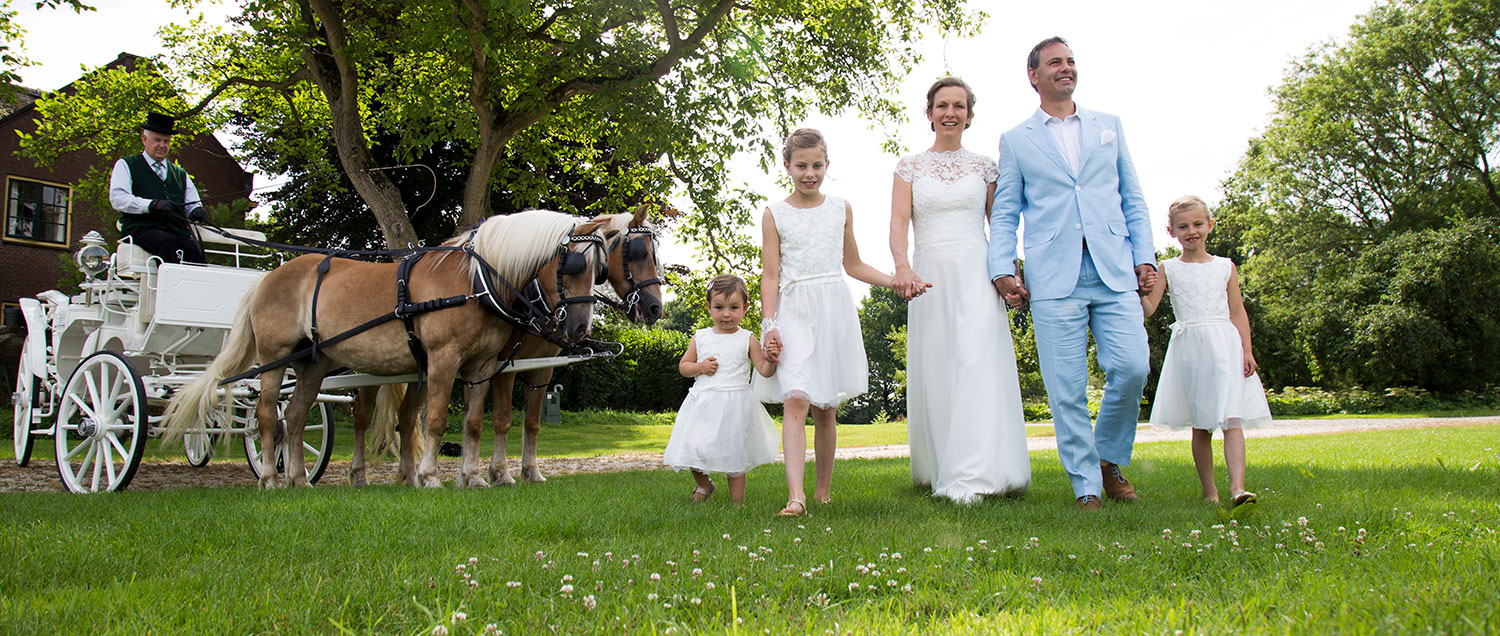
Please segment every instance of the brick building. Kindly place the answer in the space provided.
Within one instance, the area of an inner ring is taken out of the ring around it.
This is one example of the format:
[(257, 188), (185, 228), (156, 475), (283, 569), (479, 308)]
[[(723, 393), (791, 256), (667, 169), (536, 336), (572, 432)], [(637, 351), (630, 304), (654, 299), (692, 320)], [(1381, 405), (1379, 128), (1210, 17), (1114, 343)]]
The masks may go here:
[[(0, 307), (4, 307), (4, 328), (0, 328), (0, 379), (12, 376), (19, 353), (19, 335), (24, 326), (11, 324), (19, 319), (18, 300), (56, 287), (64, 272), (58, 255), (70, 255), (80, 247), (79, 239), (93, 229), (108, 237), (117, 236), (114, 225), (119, 213), (111, 209), (93, 209), (74, 193), (83, 175), (92, 167), (109, 168), (118, 157), (102, 157), (87, 151), (72, 152), (47, 167), (37, 167), (30, 159), (20, 156), (17, 131), (34, 132), (38, 115), (33, 104), (43, 93), (19, 86), (8, 104), (0, 98), (0, 181), (4, 188), (0, 206)], [(249, 191), (254, 180), (213, 135), (178, 136), (174, 140), (171, 158), (187, 169), (202, 197)], [(134, 68), (139, 57), (123, 52), (106, 67)], [(214, 204), (231, 202), (235, 198), (215, 199)], [(71, 85), (60, 90), (69, 92)]]

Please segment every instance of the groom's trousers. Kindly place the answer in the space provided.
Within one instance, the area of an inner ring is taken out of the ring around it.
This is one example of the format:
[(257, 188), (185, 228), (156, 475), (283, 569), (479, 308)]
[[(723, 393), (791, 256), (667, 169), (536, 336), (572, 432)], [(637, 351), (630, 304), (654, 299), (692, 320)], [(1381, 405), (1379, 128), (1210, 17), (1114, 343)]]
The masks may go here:
[[(1099, 460), (1128, 466), (1133, 448), (1141, 398), (1149, 370), (1149, 348), (1138, 294), (1134, 291), (1114, 292), (1102, 282), (1088, 252), (1084, 252), (1078, 283), (1069, 297), (1032, 301), (1031, 310), (1041, 372), (1047, 390), (1061, 462), (1069, 476), (1076, 497), (1102, 494), (1102, 481)], [(1091, 426), (1087, 403), (1088, 363), (1088, 334), (1091, 330), (1096, 344), (1098, 362), (1105, 375), (1106, 384), (1096, 423)]]

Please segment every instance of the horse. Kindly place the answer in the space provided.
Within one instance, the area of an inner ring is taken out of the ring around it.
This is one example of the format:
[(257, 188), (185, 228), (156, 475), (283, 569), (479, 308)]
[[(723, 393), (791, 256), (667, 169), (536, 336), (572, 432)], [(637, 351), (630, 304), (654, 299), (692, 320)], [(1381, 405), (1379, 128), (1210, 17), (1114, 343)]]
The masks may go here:
[[(653, 324), (663, 315), (655, 235), (647, 219), (644, 205), (631, 214), (606, 215), (594, 218), (619, 232), (611, 241), (608, 251), (608, 283), (623, 302), (620, 308), (630, 320)], [(491, 485), (513, 485), (515, 480), (510, 473), (506, 455), (507, 436), (512, 426), (511, 414), (513, 389), (518, 373), (504, 373), (492, 382), (494, 446), (488, 472)], [(526, 392), (521, 474), (523, 480), (534, 483), (546, 482), (537, 464), (537, 440), (541, 424), (540, 412), (546, 386), (556, 369), (547, 368), (524, 372)], [(555, 356), (560, 349), (550, 343), (534, 338), (525, 338), (516, 358)]]
[[(375, 263), (314, 254), (293, 259), (264, 276), (246, 295), (221, 352), (200, 376), (183, 387), (168, 403), (164, 439), (172, 442), (216, 409), (217, 385), (258, 361), (261, 391), (256, 412), (261, 452), (261, 486), (268, 489), (281, 486), (275, 463), (278, 392), (289, 365), (297, 379), (286, 410), (285, 442), (291, 449), (286, 468), (288, 486), (307, 487), (302, 439), (306, 417), (326, 374), (338, 367), (375, 375), (419, 374), (427, 390), (407, 392), (398, 410), (401, 421), (413, 423), (425, 397), (425, 451), (414, 472), (410, 455), (403, 452), (402, 473), (423, 487), (440, 487), (436, 458), (454, 380), (464, 378), (469, 409), (482, 411), (484, 391), (501, 349), (514, 338), (517, 327), (486, 307), (486, 294), (501, 308), (515, 300), (515, 291), (506, 283), (481, 294), (476, 282), (556, 280), (556, 286), (538, 285), (554, 307), (564, 335), (578, 340), (590, 331), (593, 303), (587, 293), (604, 266), (601, 245), (615, 234), (601, 231), (602, 224), (556, 212), (535, 210), (491, 218), (435, 251), (418, 251), (400, 263)], [(461, 476), (483, 477), (475, 450), (465, 453)], [(415, 314), (418, 305), (436, 305), (446, 299), (448, 307)], [(411, 425), (402, 430), (403, 446), (411, 449)], [(312, 355), (295, 357), (311, 346)]]
[[(663, 315), (655, 234), (646, 216), (647, 208), (641, 205), (634, 212), (600, 216), (591, 220), (603, 223), (607, 232), (618, 232), (608, 241), (606, 282), (623, 301), (617, 306), (632, 320), (653, 323)], [(399, 452), (405, 452), (402, 444), (392, 444), (397, 418), (392, 416), (395, 406), (401, 402), (404, 389), (401, 385), (384, 385), (378, 391), (360, 390), (354, 406), (356, 438), (355, 455), (350, 467), (349, 482), (354, 485), (365, 485), (364, 430), (374, 420), (376, 447), (396, 446)], [(516, 372), (500, 374), (493, 382), (495, 446), (488, 472), (489, 482), (469, 480), (471, 486), (515, 484), (506, 460), (506, 440), (511, 426), (510, 409)], [(553, 368), (528, 372), (533, 380), (528, 391), (523, 446), (523, 479), (536, 482), (546, 481), (536, 466), (536, 442), (540, 427), (540, 404), (545, 385), (552, 378)], [(521, 341), (514, 359), (523, 359), (555, 356), (562, 350), (557, 345), (529, 335)], [(477, 442), (477, 429), (471, 441), (466, 420), (464, 446)], [(424, 445), (417, 438), (414, 443), (419, 450)]]

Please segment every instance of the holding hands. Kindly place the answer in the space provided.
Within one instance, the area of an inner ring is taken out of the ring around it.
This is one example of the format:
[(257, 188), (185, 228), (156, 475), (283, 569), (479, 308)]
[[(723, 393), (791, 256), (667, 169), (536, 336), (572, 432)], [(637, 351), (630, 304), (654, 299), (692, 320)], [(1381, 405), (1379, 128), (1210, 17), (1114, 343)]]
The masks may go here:
[(891, 289), (897, 293), (902, 299), (910, 301), (924, 293), (928, 289), (932, 287), (931, 283), (927, 283), (914, 273), (909, 266), (901, 265), (896, 268), (896, 272), (892, 277)]
[(766, 325), (763, 335), (762, 347), (769, 361), (774, 363), (779, 361), (779, 355), (782, 349), (782, 344), (779, 330), (773, 325)]
[(1011, 308), (1018, 308), (1029, 300), (1029, 291), (1016, 275), (1005, 275), (994, 279), (993, 284), (997, 292)]
[(1157, 282), (1159, 276), (1157, 270), (1153, 265), (1147, 264), (1136, 265), (1135, 270), (1138, 281), (1138, 293), (1143, 296), (1150, 294)]

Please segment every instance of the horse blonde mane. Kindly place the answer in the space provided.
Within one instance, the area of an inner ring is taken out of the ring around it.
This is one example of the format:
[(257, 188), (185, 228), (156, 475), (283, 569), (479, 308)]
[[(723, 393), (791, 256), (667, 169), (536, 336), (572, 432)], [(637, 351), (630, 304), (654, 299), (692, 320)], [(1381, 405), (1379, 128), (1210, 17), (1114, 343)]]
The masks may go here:
[[(543, 210), (528, 210), (508, 215), (490, 217), (474, 231), (473, 241), (476, 253), (492, 266), (501, 277), (515, 285), (525, 283), (555, 254), (558, 247), (581, 221), (578, 217), (559, 212)], [(476, 262), (470, 262), (471, 273), (479, 273), (480, 265)]]

